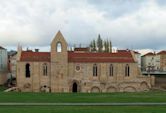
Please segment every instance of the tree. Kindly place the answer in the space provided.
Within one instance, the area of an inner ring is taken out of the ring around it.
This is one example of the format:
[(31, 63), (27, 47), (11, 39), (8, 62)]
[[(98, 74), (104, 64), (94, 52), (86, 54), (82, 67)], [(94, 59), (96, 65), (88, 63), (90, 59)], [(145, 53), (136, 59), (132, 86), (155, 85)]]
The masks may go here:
[(104, 41), (104, 52), (107, 52), (107, 43), (108, 42)]
[(91, 41), (89, 47), (90, 45), (90, 50), (92, 51), (96, 51), (96, 42), (97, 41), (93, 40)]
[(96, 51), (96, 41), (94, 39), (92, 42), (92, 48), (93, 46), (92, 51)]
[(109, 43), (108, 39), (103, 43), (105, 43), (105, 47), (103, 48), (105, 48), (105, 52), (109, 52)]
[(110, 40), (109, 45), (109, 52), (112, 53), (112, 42)]
[(99, 33), (97, 40), (93, 40), (91, 41), (89, 46), (91, 49), (91, 51), (104, 52), (112, 52), (112, 42), (107, 39), (108, 40), (102, 40), (102, 39)]
[(97, 44), (98, 52), (102, 52), (103, 48), (103, 42), (100, 36), (100, 34), (98, 35)]

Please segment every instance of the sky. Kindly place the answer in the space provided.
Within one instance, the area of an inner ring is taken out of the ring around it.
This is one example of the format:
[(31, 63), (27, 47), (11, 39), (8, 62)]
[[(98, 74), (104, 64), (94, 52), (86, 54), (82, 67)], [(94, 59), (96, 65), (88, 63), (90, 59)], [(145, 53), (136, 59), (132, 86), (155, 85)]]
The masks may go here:
[(114, 47), (141, 50), (161, 50), (166, 49), (166, 0), (0, 0), (0, 45), (5, 47), (12, 48), (16, 48), (17, 45), (20, 44), (24, 47), (30, 47), (28, 48), (38, 47), (44, 50), (47, 50), (52, 40), (55, 36), (58, 31), (60, 30), (64, 36), (70, 46), (74, 45), (74, 44), (78, 45), (82, 44), (84, 46), (89, 45), (90, 41), (97, 38), (99, 33), (103, 39), (107, 39), (111, 40)]

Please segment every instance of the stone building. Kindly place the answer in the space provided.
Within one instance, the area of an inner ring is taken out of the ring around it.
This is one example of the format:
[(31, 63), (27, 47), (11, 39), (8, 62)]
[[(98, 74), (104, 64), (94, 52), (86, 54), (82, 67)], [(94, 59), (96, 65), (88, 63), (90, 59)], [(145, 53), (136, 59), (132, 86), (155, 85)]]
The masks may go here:
[(129, 92), (142, 91), (149, 90), (154, 84), (154, 77), (146, 76), (141, 75), (140, 70), (136, 62), (136, 58), (134, 56), (131, 51), (120, 52), (112, 53), (98, 53), (90, 52), (84, 49), (75, 49), (75, 51), (68, 51), (67, 48), (68, 46), (66, 41), (60, 31), (59, 31), (51, 43), (51, 48), (50, 52), (43, 52), (23, 51), (21, 47), (19, 47), (17, 57), (17, 77), (16, 75), (17, 82), (17, 86), (21, 91), (26, 92), (42, 92), (40, 91), (49, 92), (107, 92)]

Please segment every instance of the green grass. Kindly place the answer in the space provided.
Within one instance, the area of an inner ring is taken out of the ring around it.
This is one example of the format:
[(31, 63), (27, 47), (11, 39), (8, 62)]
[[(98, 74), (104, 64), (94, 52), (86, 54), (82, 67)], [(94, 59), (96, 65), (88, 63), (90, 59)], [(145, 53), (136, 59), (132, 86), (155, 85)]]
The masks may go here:
[(7, 89), (5, 86), (1, 86), (0, 84), (0, 92), (1, 92)]
[(7, 107), (9, 106), (4, 106), (6, 107), (0, 107), (0, 113), (166, 113), (166, 107), (164, 106), (158, 107), (160, 106), (152, 106), (148, 107), (144, 106), (131, 106), (133, 107), (125, 106), (111, 106), (113, 107), (107, 106), (96, 106), (98, 107), (92, 106), (63, 106), (46, 106), (42, 107), (38, 106), (37, 107), (29, 106), (31, 107), (26, 106), (22, 107), (14, 106)]
[[(93, 103), (100, 102), (98, 103), (107, 102), (166, 102), (166, 92), (156, 92), (128, 93), (76, 93), (75, 94), (71, 93), (25, 93), (7, 92), (9, 93), (0, 92), (0, 102), (33, 102), (74, 102), (88, 102)], [(166, 113), (166, 107), (164, 106), (0, 106), (0, 113)]]
[(6, 93), (2, 92), (0, 94), (0, 102), (58, 102), (56, 103), (70, 102), (74, 103), (79, 102), (86, 102), (93, 103), (100, 102), (98, 103), (107, 102), (145, 102), (166, 102), (166, 92), (154, 92), (130, 93), (74, 93), (76, 94), (70, 93), (22, 93), (10, 92)]

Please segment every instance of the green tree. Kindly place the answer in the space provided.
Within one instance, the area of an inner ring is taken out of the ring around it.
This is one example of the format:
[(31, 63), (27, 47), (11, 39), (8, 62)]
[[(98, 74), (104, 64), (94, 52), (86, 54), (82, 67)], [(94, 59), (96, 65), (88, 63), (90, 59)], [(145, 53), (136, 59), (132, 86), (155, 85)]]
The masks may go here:
[(98, 52), (102, 52), (103, 48), (103, 42), (101, 38), (100, 34), (98, 35), (97, 44)]
[(104, 41), (104, 52), (107, 52), (107, 43), (108, 42)]
[(93, 46), (92, 51), (96, 51), (96, 41), (94, 40), (93, 39), (92, 44)]
[(91, 51), (104, 52), (112, 52), (112, 42), (107, 39), (108, 40), (103, 40), (100, 35), (99, 33), (97, 40), (93, 40), (91, 41), (89, 46), (91, 49)]
[(112, 53), (112, 42), (110, 40), (109, 45), (109, 52)]
[(109, 43), (108, 38), (105, 42), (105, 52), (109, 52)]

